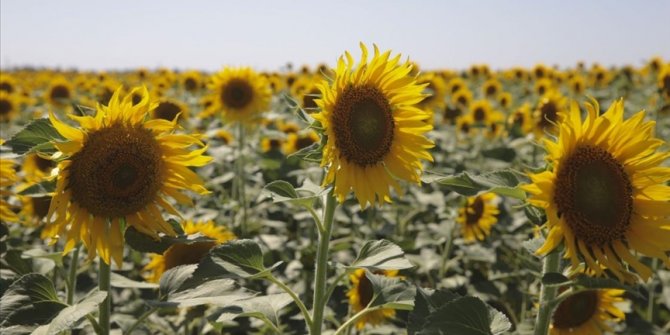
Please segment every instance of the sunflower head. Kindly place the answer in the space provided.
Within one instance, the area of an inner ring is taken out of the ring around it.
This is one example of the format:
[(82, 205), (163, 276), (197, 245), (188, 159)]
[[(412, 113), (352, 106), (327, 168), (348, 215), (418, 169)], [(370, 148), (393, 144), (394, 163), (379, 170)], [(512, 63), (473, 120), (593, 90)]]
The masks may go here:
[[(14, 168), (14, 161), (10, 159), (0, 158), (0, 220), (4, 222), (19, 222), (19, 217), (12, 209), (10, 203), (5, 200), (5, 198), (14, 194), (10, 189), (18, 181), (18, 177)], [(0, 140), (0, 145), (4, 142), (1, 138)]]
[(66, 79), (61, 77), (57, 77), (50, 83), (49, 87), (46, 92), (46, 100), (55, 106), (61, 107), (66, 106), (70, 102), (74, 95), (74, 91), (72, 86)]
[(172, 99), (168, 99), (164, 98), (159, 100), (156, 106), (151, 113), (151, 117), (155, 119), (164, 119), (162, 120), (172, 121), (178, 118), (179, 121), (188, 119), (188, 109), (185, 104), (179, 101)]
[(624, 300), (623, 296), (624, 290), (608, 289), (602, 290), (588, 290), (580, 292), (570, 296), (561, 302), (553, 313), (552, 320), (550, 327), (550, 334), (555, 335), (582, 334), (586, 335), (601, 334), (604, 332), (610, 332), (613, 330), (609, 324), (619, 322), (626, 318), (623, 311), (616, 306)]
[(284, 144), (284, 152), (288, 155), (294, 153), (310, 146), (314, 144), (319, 142), (320, 138), (316, 132), (310, 130), (305, 133), (293, 133), (289, 134), (285, 143)]
[(443, 108), (445, 104), (446, 86), (442, 77), (433, 73), (426, 73), (419, 76), (417, 80), (419, 84), (426, 85), (424, 91), (425, 95), (426, 95), (425, 99), (421, 101), (421, 107), (430, 110), (434, 108)]
[(538, 138), (544, 137), (545, 133), (554, 134), (558, 129), (558, 125), (561, 123), (567, 108), (566, 104), (566, 100), (558, 91), (552, 90), (543, 95), (538, 104), (536, 109), (533, 114), (535, 132), (535, 136)]
[[(352, 286), (347, 295), (349, 298), (349, 303), (350, 307), (354, 313), (359, 312), (367, 307), (370, 303), (374, 295), (372, 284), (367, 277), (364, 269), (356, 269), (350, 276)], [(375, 326), (380, 324), (386, 320), (395, 316), (395, 310), (393, 309), (384, 308), (367, 313), (357, 321), (356, 326), (359, 330), (363, 328), (368, 324)], [(375, 274), (390, 277), (398, 277), (398, 270), (383, 270), (381, 271), (375, 272)]]
[(462, 235), (466, 242), (474, 242), (477, 240), (483, 241), (490, 233), (492, 225), (496, 223), (499, 212), (496, 200), (496, 196), (492, 193), (485, 193), (479, 195), (467, 198), (464, 204), (459, 210), (459, 215), (456, 222), (460, 223)]
[[(189, 198), (178, 191), (186, 189), (202, 194), (208, 193), (203, 186), (203, 180), (189, 168), (206, 165), (212, 158), (202, 155), (206, 149), (200, 140), (192, 136), (173, 133), (179, 128), (175, 121), (168, 121), (160, 119), (148, 120), (148, 116), (155, 107), (150, 101), (146, 88), (136, 88), (142, 91), (143, 100), (134, 105), (132, 99), (132, 93), (121, 98), (122, 87), (114, 92), (107, 106), (98, 105), (95, 116), (82, 116), (68, 115), (79, 127), (74, 127), (59, 120), (50, 111), (49, 118), (54, 127), (67, 141), (53, 143), (65, 158), (58, 163), (58, 173), (55, 190), (47, 216), (47, 225), (43, 231), (43, 237), (57, 238), (62, 237), (66, 238), (65, 253), (82, 240), (92, 258), (97, 252), (105, 262), (109, 263), (111, 256), (118, 265), (122, 262), (123, 242), (121, 227), (129, 224), (142, 233), (157, 238), (159, 233), (174, 235), (174, 230), (162, 217), (159, 208), (163, 208), (174, 215), (180, 215), (166, 199), (170, 197), (183, 204), (192, 204)], [(203, 147), (192, 151), (192, 146)]]
[(284, 144), (284, 140), (278, 138), (272, 137), (265, 137), (261, 139), (261, 149), (263, 153), (276, 152), (282, 152), (282, 151)]
[(213, 221), (199, 222), (194, 222), (189, 220), (184, 223), (183, 228), (185, 234), (189, 235), (200, 234), (211, 239), (211, 241), (206, 241), (196, 242), (188, 244), (184, 243), (177, 243), (172, 245), (162, 254), (152, 255), (151, 260), (142, 270), (149, 272), (146, 277), (148, 281), (157, 283), (164, 272), (177, 266), (192, 264), (198, 264), (207, 254), (212, 247), (234, 239), (237, 237), (224, 226), (216, 225)]
[(501, 92), (502, 88), (502, 84), (495, 78), (491, 78), (484, 82), (482, 89), (484, 96), (489, 97), (495, 97)]
[(215, 97), (213, 101), (217, 110), (221, 111), (224, 119), (229, 121), (240, 122), (250, 125), (258, 117), (260, 113), (268, 109), (271, 96), (271, 90), (267, 79), (250, 68), (230, 68), (226, 67), (212, 78), (209, 87)]
[(452, 103), (463, 108), (468, 108), (473, 98), (472, 93), (469, 89), (465, 88), (459, 90), (452, 94), (451, 99)]
[(489, 122), (491, 117), (492, 109), (490, 103), (486, 100), (477, 100), (470, 105), (470, 110), (471, 116), (475, 123), (480, 124), (485, 124)]
[(3, 90), (0, 90), (0, 123), (5, 123), (15, 119), (19, 114), (19, 100), (15, 95), (7, 93)]
[(666, 184), (670, 177), (670, 168), (659, 165), (670, 157), (669, 152), (655, 152), (665, 142), (654, 137), (654, 121), (645, 122), (643, 111), (627, 120), (623, 119), (623, 100), (613, 103), (605, 113), (600, 115), (597, 103), (587, 105), (587, 115), (583, 121), (580, 108), (574, 102), (559, 130), (557, 142), (544, 138), (544, 144), (548, 153), (547, 160), (552, 169), (530, 176), (533, 183), (522, 187), (531, 194), (529, 203), (545, 209), (548, 219), (548, 233), (545, 244), (538, 250), (538, 254), (545, 254), (563, 244), (565, 248), (564, 256), (570, 259), (574, 269), (584, 260), (590, 270), (597, 275), (612, 275), (623, 281), (633, 281), (632, 269), (646, 280), (651, 274), (651, 270), (633, 255), (638, 253), (661, 259), (670, 266), (670, 260), (666, 254), (670, 247), (670, 226), (668, 219), (670, 215), (670, 187)]
[(432, 113), (415, 107), (424, 99), (424, 85), (417, 84), (416, 77), (408, 76), (412, 67), (409, 62), (400, 63), (400, 54), (390, 59), (390, 51), (381, 53), (375, 45), (373, 57), (368, 64), (368, 49), (361, 42), (362, 56), (360, 63), (354, 68), (355, 62), (348, 52), (339, 59), (333, 83), (322, 81), (318, 86), (322, 97), (315, 101), (322, 111), (313, 116), (324, 127), (327, 140), (323, 154), (322, 166), (327, 167), (328, 171), (323, 185), (334, 184), (334, 191), (339, 201), (343, 201), (348, 193), (353, 189), (360, 206), (391, 201), (389, 185), (400, 191), (396, 178), (419, 183), (422, 166), (420, 159), (433, 160), (427, 150), (434, 144), (423, 135), (433, 127), (424, 121), (432, 118)]

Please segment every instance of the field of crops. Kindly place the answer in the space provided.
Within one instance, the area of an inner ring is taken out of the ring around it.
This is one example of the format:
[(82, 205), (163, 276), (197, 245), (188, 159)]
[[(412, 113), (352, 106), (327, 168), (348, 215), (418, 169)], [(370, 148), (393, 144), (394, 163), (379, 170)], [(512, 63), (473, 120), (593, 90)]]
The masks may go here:
[(272, 73), (241, 67), (223, 67), (219, 73), (142, 68), (123, 72), (87, 72), (53, 69), (4, 69), (0, 76), (1, 197), (0, 332), (4, 334), (466, 334), (666, 334), (670, 329), (670, 62), (660, 58), (616, 68), (581, 63), (565, 69), (539, 64), (531, 68), (494, 69), (482, 63), (466, 69), (428, 70), (384, 46), (361, 45), (318, 67), (288, 67)]

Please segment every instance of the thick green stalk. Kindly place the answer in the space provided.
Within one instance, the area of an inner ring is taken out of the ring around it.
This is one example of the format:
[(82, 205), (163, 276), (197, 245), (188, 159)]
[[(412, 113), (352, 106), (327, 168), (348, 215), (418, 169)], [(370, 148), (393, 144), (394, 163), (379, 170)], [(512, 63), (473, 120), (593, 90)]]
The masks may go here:
[(267, 279), (278, 286), (288, 294), (289, 294), (299, 308), (303, 316), (309, 329), (312, 325), (311, 317), (306, 307), (296, 293), (289, 287), (280, 280), (270, 274)]
[[(548, 286), (542, 283), (540, 294), (539, 309), (536, 320), (535, 326), (534, 335), (547, 335), (553, 311), (556, 306), (551, 303), (557, 295), (557, 286)], [(544, 257), (542, 274), (543, 276), (548, 273), (556, 272), (560, 272), (560, 254), (558, 250), (555, 250)]]
[(329, 245), (333, 224), (333, 220), (335, 209), (337, 205), (332, 189), (327, 196), (326, 204), (324, 212), (323, 229), (319, 231), (319, 237), (315, 270), (312, 326), (310, 331), (311, 335), (320, 335), (322, 330), (323, 318), (324, 310), (327, 303), (326, 294), (326, 285), (329, 249)]
[(69, 272), (67, 284), (68, 285), (67, 290), (67, 304), (72, 305), (74, 301), (74, 295), (76, 288), (76, 279), (78, 264), (80, 246), (76, 245), (72, 253), (70, 262), (69, 267)]
[(107, 292), (107, 296), (104, 300), (99, 307), (99, 316), (98, 323), (102, 331), (102, 335), (109, 335), (110, 331), (111, 302), (111, 268), (109, 264), (106, 264), (104, 260), (100, 256), (99, 261), (99, 290)]

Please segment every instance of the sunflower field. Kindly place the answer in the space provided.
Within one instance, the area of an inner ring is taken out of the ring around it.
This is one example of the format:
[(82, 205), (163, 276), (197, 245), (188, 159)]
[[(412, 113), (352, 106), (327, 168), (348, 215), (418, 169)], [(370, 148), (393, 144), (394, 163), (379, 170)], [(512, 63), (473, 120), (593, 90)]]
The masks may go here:
[(4, 69), (0, 75), (0, 220), (0, 334), (469, 334), (668, 334), (670, 324), (670, 63), (661, 57), (619, 68), (580, 63), (563, 69), (539, 64), (531, 68), (492, 69), (484, 63), (462, 70), (426, 70), (399, 53), (362, 43), (360, 49), (333, 56), (337, 63), (261, 72), (247, 67), (224, 67), (217, 73), (142, 68), (120, 72), (92, 72), (45, 69)]

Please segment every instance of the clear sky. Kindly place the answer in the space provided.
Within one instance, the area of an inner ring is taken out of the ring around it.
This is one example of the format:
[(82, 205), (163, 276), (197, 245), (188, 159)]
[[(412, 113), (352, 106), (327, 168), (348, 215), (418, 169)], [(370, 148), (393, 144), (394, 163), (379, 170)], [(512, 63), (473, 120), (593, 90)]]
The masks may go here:
[(301, 0), (289, 1), (163, 1), (133, 0), (98, 1), (82, 0), (70, 1), (0, 0), (0, 64), (3, 68), (22, 65), (76, 67), (84, 69), (124, 69), (142, 66), (151, 68), (161, 66), (184, 69), (216, 70), (225, 65), (249, 65), (261, 70), (276, 70), (288, 62), (314, 65), (324, 61), (332, 65), (345, 49), (359, 55), (358, 42), (376, 43), (383, 49), (392, 49), (416, 61), (424, 68), (464, 68), (474, 63), (487, 63), (496, 68), (518, 65), (531, 66), (536, 63), (572, 65), (580, 60), (608, 65), (639, 64), (654, 55), (670, 59), (670, 0), (627, 1), (605, 0), (532, 1), (528, 0), (493, 1), (380, 1), (346, 0), (322, 2)]

